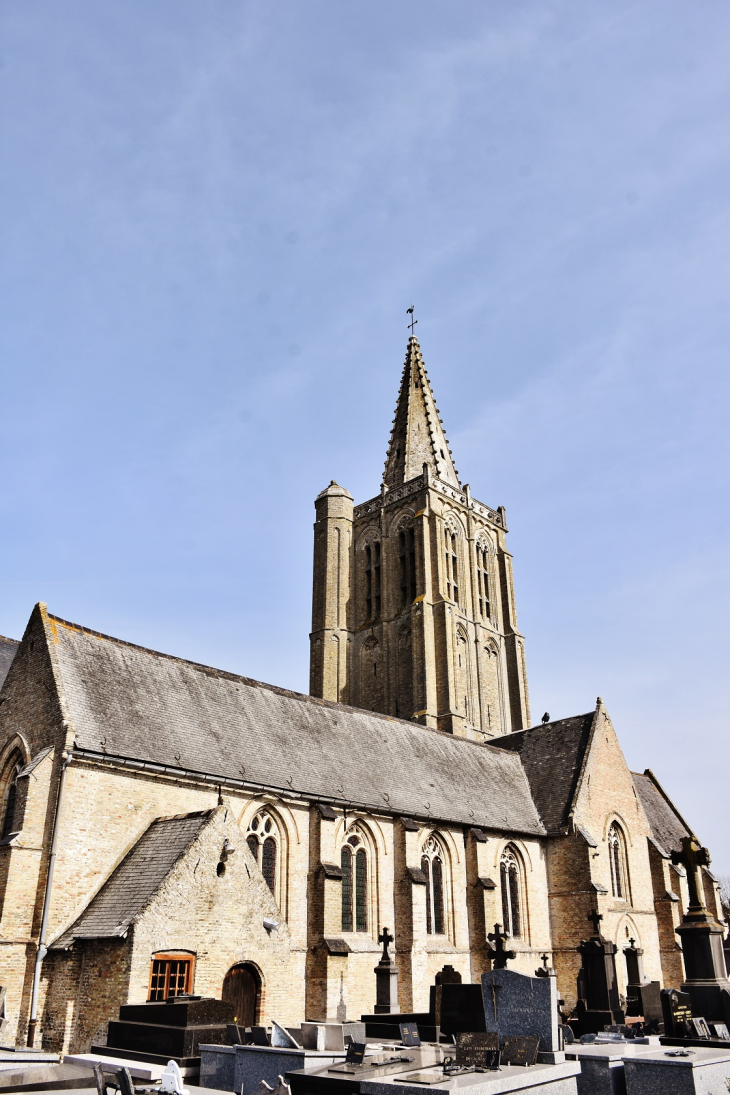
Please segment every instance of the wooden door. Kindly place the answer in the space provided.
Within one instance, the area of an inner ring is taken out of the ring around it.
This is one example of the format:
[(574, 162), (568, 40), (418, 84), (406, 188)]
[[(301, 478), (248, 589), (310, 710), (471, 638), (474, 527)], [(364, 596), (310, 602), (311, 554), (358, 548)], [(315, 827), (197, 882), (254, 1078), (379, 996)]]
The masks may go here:
[(236, 1023), (242, 1027), (249, 1027), (256, 1024), (260, 992), (260, 979), (255, 968), (247, 964), (233, 966), (225, 976), (222, 991), (222, 999), (233, 1004), (235, 1008)]

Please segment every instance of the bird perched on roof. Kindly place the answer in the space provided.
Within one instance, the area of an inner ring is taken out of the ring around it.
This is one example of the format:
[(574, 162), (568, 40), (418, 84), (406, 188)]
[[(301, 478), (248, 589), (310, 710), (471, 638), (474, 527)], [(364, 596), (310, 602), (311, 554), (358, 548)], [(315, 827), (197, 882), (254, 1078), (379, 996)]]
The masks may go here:
[(542, 717), (542, 723), (545, 724), (549, 722), (550, 720), (550, 714), (547, 712), (545, 712)]

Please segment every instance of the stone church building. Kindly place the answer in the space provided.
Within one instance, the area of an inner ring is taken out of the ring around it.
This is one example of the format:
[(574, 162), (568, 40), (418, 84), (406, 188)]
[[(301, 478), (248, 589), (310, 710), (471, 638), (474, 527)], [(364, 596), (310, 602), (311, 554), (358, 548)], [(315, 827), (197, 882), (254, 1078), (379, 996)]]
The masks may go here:
[[(472, 982), (491, 966), (490, 931), (501, 924), (517, 953), (513, 967), (532, 974), (547, 953), (568, 1009), (575, 1004), (579, 941), (590, 934), (589, 912), (601, 912), (603, 934), (617, 943), (620, 986), (627, 984), (623, 949), (635, 939), (648, 977), (675, 986), (683, 980), (682, 954), (675, 931), (688, 896), (684, 871), (670, 860), (688, 826), (651, 773), (630, 773), (605, 705), (560, 721), (531, 724), (523, 637), (518, 628), (505, 511), (477, 501), (460, 481), (437, 410), (417, 339), (410, 338), (380, 493), (359, 505), (334, 481), (316, 500), (310, 696), (149, 650), (59, 618), (38, 603), (20, 643), (0, 639), (0, 983), (6, 990), (3, 1042), (79, 1050), (101, 1041), (120, 1004), (190, 992), (232, 999), (243, 1024), (333, 1017), (345, 1002), (350, 1018), (373, 1010), (379, 931), (394, 932), (401, 1010), (427, 1010), (429, 987), (446, 964)], [(706, 902), (720, 916), (715, 879), (705, 870)]]

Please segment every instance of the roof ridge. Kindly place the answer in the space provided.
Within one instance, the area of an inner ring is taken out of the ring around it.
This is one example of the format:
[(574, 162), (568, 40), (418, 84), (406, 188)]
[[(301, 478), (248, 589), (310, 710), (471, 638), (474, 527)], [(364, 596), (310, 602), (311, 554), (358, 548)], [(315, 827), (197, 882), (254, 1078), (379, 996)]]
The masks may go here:
[(0, 635), (0, 643), (5, 643), (14, 645), (19, 646), (21, 640), (17, 640), (6, 636)]
[(481, 742), (457, 736), (449, 732), (381, 712), (372, 711), (305, 694), (283, 687), (228, 671), (139, 645), (92, 629), (48, 613), (48, 619), (73, 631), (181, 664), (214, 676), (266, 689), (277, 694), (308, 702), (315, 706), (322, 706), (346, 712), (354, 712), (407, 726), (412, 729), (431, 733), (460, 743), (464, 746), (503, 750), (488, 741)]
[(524, 734), (536, 730), (543, 730), (574, 719), (585, 718), (594, 714), (593, 710), (575, 715), (553, 720), (546, 723), (539, 723), (529, 727), (525, 727), (520, 730), (506, 733), (493, 740), (499, 740), (502, 738), (513, 738), (520, 734)]

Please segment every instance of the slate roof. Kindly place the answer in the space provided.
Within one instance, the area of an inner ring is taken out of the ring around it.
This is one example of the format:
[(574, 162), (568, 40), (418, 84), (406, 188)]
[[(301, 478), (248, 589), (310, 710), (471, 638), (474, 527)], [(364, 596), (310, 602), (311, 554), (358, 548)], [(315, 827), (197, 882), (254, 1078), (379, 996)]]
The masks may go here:
[(201, 811), (193, 813), (155, 819), (113, 872), (77, 920), (52, 943), (51, 949), (69, 948), (75, 939), (95, 939), (121, 937), (149, 903), (165, 880), (176, 863), (196, 838), (213, 811)]
[(558, 832), (566, 827), (588, 743), (595, 710), (585, 714), (540, 725), (491, 740), (494, 746), (517, 753), (522, 762), (538, 812), (548, 832)]
[(673, 851), (681, 850), (681, 838), (690, 835), (689, 829), (648, 769), (644, 774), (632, 773), (633, 782), (649, 822), (654, 840), (663, 852), (669, 855)]
[(2, 687), (20, 642), (0, 635), (0, 689)]
[(297, 793), (313, 800), (337, 801), (384, 812), (539, 835), (544, 832), (517, 754), (471, 742), (410, 722), (317, 699), (128, 644), (49, 616), (53, 650), (78, 748), (206, 774)]

